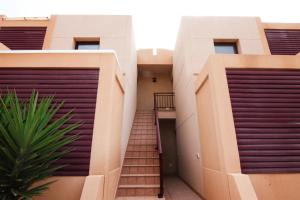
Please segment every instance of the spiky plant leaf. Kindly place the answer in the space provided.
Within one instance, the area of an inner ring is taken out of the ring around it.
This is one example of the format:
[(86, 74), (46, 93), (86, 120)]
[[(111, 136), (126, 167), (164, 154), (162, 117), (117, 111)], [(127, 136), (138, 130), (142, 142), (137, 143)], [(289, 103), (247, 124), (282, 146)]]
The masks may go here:
[(35, 196), (40, 194), (47, 189), (52, 182), (38, 184), (37, 182), (49, 177), (57, 170), (65, 166), (62, 165), (54, 165), (55, 162), (72, 150), (64, 146), (78, 139), (78, 135), (66, 136), (66, 134), (80, 126), (80, 123), (71, 124), (66, 126), (66, 123), (71, 119), (72, 115), (71, 111), (58, 119), (54, 119), (55, 115), (62, 106), (63, 102), (59, 104), (53, 103), (53, 97), (47, 97), (38, 99), (38, 93), (34, 91), (28, 101), (20, 101), (15, 92), (9, 92), (5, 95), (0, 97), (0, 199), (9, 200), (30, 199)]

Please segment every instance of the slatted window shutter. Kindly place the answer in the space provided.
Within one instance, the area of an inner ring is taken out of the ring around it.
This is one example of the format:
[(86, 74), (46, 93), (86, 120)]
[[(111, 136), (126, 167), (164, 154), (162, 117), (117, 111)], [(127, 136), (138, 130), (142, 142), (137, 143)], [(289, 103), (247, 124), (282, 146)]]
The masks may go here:
[(45, 96), (54, 96), (54, 100), (58, 102), (66, 101), (65, 102), (62, 108), (55, 117), (59, 117), (73, 109), (73, 118), (70, 123), (81, 121), (84, 125), (68, 134), (80, 134), (80, 139), (69, 145), (71, 147), (75, 150), (57, 162), (60, 164), (66, 164), (66, 167), (56, 172), (55, 175), (64, 176), (85, 176), (89, 174), (89, 168), (93, 129), (96, 101), (98, 85), (99, 71), (98, 69), (10, 69), (6, 68), (4, 69), (0, 69), (0, 93), (6, 93), (8, 89), (15, 89), (20, 99), (27, 99), (31, 94), (33, 89), (38, 91), (40, 97)]
[(43, 46), (45, 34), (46, 34), (46, 27), (0, 27), (0, 42), (2, 43), (12, 50), (41, 50)]
[(280, 29), (266, 29), (265, 32), (269, 46), (272, 55), (295, 55), (300, 52), (300, 30)]
[(300, 173), (300, 70), (280, 69), (227, 69), (227, 76), (233, 114), (237, 139), (242, 171), (244, 173)]

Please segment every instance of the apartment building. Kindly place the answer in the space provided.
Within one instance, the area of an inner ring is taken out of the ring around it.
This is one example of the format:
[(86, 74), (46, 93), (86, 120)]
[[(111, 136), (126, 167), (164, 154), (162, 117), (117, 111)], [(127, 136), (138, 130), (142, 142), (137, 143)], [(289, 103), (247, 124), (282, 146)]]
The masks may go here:
[(67, 166), (57, 171), (52, 179), (57, 181), (51, 185), (49, 190), (36, 199), (114, 199), (154, 197), (170, 199), (188, 199), (184, 194), (171, 189), (170, 177), (179, 177), (199, 198), (212, 200), (229, 199), (299, 199), (300, 169), (299, 111), (300, 105), (299, 91), (300, 64), (300, 24), (265, 23), (255, 17), (182, 17), (176, 44), (174, 50), (158, 49), (156, 53), (151, 49), (136, 50), (134, 40), (131, 16), (104, 16), (59, 15), (48, 18), (14, 18), (0, 17), (0, 88), (3, 93), (7, 88), (15, 89), (22, 98), (28, 97), (34, 88), (42, 95), (54, 95), (57, 99), (66, 101), (65, 110), (74, 109), (75, 119), (82, 120), (85, 124), (73, 133), (82, 135), (79, 140), (70, 145), (76, 149), (58, 162)]

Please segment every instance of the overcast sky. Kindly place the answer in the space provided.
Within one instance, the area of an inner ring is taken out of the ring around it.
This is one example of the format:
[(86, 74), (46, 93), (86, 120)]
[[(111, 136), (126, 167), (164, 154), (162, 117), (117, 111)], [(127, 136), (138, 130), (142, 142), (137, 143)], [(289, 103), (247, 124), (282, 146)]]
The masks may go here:
[(265, 22), (283, 22), (300, 23), (300, 0), (285, 0), (281, 1), (277, 0), (0, 0), (0, 14), (4, 14), (10, 17), (38, 17), (49, 16), (53, 14), (128, 14), (133, 16), (134, 28), (137, 48), (164, 48), (173, 49), (174, 47), (180, 20), (180, 16), (259, 16)]

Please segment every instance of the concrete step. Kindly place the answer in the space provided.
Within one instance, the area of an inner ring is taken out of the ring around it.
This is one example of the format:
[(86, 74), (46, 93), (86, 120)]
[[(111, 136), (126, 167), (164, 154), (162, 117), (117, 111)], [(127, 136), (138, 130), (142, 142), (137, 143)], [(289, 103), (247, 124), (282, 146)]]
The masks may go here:
[(155, 145), (157, 144), (157, 140), (155, 139), (130, 139), (128, 144), (131, 145)]
[(125, 155), (127, 157), (154, 157), (158, 156), (158, 151), (154, 148), (150, 151), (127, 151)]
[(127, 165), (152, 165), (150, 164), (158, 165), (159, 163), (159, 158), (157, 157), (125, 157), (124, 164)]
[(155, 184), (153, 185), (119, 185), (118, 189), (117, 194), (118, 197), (123, 196), (156, 196), (159, 192), (159, 185)]
[(156, 134), (156, 129), (136, 129), (131, 131), (131, 135), (132, 135), (139, 134), (137, 135), (146, 134)]
[(156, 174), (160, 172), (159, 167), (159, 165), (123, 165), (123, 166), (121, 174)]
[(160, 175), (158, 174), (122, 174), (120, 180), (119, 184), (122, 185), (148, 185), (159, 184), (160, 182)]
[(127, 148), (128, 153), (129, 152), (134, 151), (157, 151), (157, 145), (155, 144), (140, 144), (142, 145), (134, 144), (129, 144)]
[(157, 138), (157, 134), (132, 134), (131, 133), (130, 140), (141, 139), (145, 139), (149, 140), (147, 139), (152, 139), (156, 140)]

